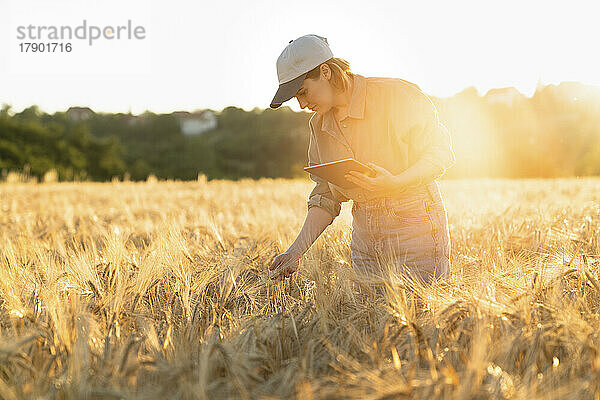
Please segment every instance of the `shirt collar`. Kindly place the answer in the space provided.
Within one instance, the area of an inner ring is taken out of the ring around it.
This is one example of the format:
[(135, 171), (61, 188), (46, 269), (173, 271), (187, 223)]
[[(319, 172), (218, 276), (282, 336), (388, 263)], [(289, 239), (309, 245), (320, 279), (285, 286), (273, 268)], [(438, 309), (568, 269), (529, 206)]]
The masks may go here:
[[(358, 74), (354, 74), (353, 83), (353, 88), (350, 103), (348, 109), (348, 117), (359, 119), (364, 118), (364, 113), (366, 94), (366, 78)], [(321, 126), (322, 130), (332, 129), (335, 125), (335, 119), (332, 108), (327, 113), (323, 115)]]

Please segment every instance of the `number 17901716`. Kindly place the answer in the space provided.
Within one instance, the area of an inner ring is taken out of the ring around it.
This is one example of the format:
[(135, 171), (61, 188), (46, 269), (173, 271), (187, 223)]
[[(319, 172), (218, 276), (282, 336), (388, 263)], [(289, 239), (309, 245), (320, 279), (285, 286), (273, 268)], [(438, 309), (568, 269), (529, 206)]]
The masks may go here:
[(39, 42), (41, 43), (33, 42), (23, 42), (19, 43), (20, 51), (23, 52), (46, 52), (50, 53), (59, 52), (72, 52), (72, 47), (71, 43), (47, 42)]

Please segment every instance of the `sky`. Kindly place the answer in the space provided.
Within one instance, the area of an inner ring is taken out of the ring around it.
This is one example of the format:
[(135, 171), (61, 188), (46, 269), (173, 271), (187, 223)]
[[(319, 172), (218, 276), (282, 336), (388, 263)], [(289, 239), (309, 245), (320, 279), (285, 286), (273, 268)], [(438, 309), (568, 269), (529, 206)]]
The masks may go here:
[[(353, 72), (366, 76), (398, 77), (417, 83), (426, 94), (438, 97), (449, 97), (473, 85), (482, 96), (491, 88), (513, 86), (530, 97), (538, 84), (557, 84), (563, 81), (577, 81), (600, 86), (600, 54), (597, 50), (600, 26), (597, 22), (598, 8), (593, 1), (476, 1), (458, 0), (430, 1), (309, 1), (297, 2), (265, 1), (101, 0), (0, 0), (0, 104), (10, 104), (15, 112), (36, 103), (45, 112), (63, 111), (72, 106), (88, 106), (96, 111), (141, 113), (147, 110), (164, 113), (181, 110), (220, 109), (231, 105), (245, 109), (267, 108), (277, 88), (276, 59), (291, 39), (311, 33), (326, 37), (335, 56), (349, 60)], [(19, 37), (19, 27), (34, 27), (67, 26), (74, 30), (86, 22), (86, 39), (48, 39), (49, 28), (42, 30), (43, 38)], [(63, 51), (23, 52), (26, 43), (62, 43)], [(117, 26), (126, 27), (128, 23), (144, 37), (128, 39), (126, 29), (119, 40), (114, 37)], [(90, 41), (90, 26), (112, 33), (113, 40), (101, 38)], [(300, 110), (296, 99), (283, 104)], [(71, 52), (64, 51), (67, 42), (71, 45)]]

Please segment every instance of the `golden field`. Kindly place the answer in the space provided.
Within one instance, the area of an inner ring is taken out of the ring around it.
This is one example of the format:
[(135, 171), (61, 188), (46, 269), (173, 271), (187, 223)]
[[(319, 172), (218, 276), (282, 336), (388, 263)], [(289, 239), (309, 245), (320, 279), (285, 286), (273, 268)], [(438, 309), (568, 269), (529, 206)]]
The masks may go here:
[(342, 213), (302, 258), (298, 274), (282, 282), (271, 282), (267, 267), (275, 256), (287, 248), (301, 228), (306, 212), (306, 197), (313, 185), (310, 181), (298, 180), (84, 183), (0, 184), (0, 399), (116, 399), (325, 398), (391, 399), (407, 397), (427, 399), (516, 398), (598, 398), (600, 391), (600, 285), (599, 280), (600, 178), (545, 180), (480, 180), (444, 181), (440, 183), (448, 211), (452, 244), (452, 276), (449, 282), (426, 287), (409, 287), (396, 277), (389, 280), (385, 296), (378, 297), (352, 273), (350, 259), (351, 203), (344, 204)]

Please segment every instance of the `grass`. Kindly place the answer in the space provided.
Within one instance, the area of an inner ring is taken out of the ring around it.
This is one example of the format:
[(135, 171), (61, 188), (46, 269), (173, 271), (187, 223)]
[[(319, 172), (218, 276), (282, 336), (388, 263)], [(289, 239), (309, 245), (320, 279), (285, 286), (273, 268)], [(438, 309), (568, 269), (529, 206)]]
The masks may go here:
[(341, 214), (303, 257), (299, 273), (281, 283), (270, 282), (267, 268), (273, 258), (293, 241), (303, 222), (310, 182), (285, 180), (186, 182), (0, 184), (0, 399), (104, 399), (337, 398), (382, 399), (403, 398), (598, 398), (600, 392), (599, 281), (600, 178), (543, 180), (474, 180), (440, 182), (449, 216), (452, 245), (452, 278), (447, 282), (421, 288), (392, 275), (383, 296), (378, 296), (352, 272), (350, 260), (351, 203), (345, 203)]

